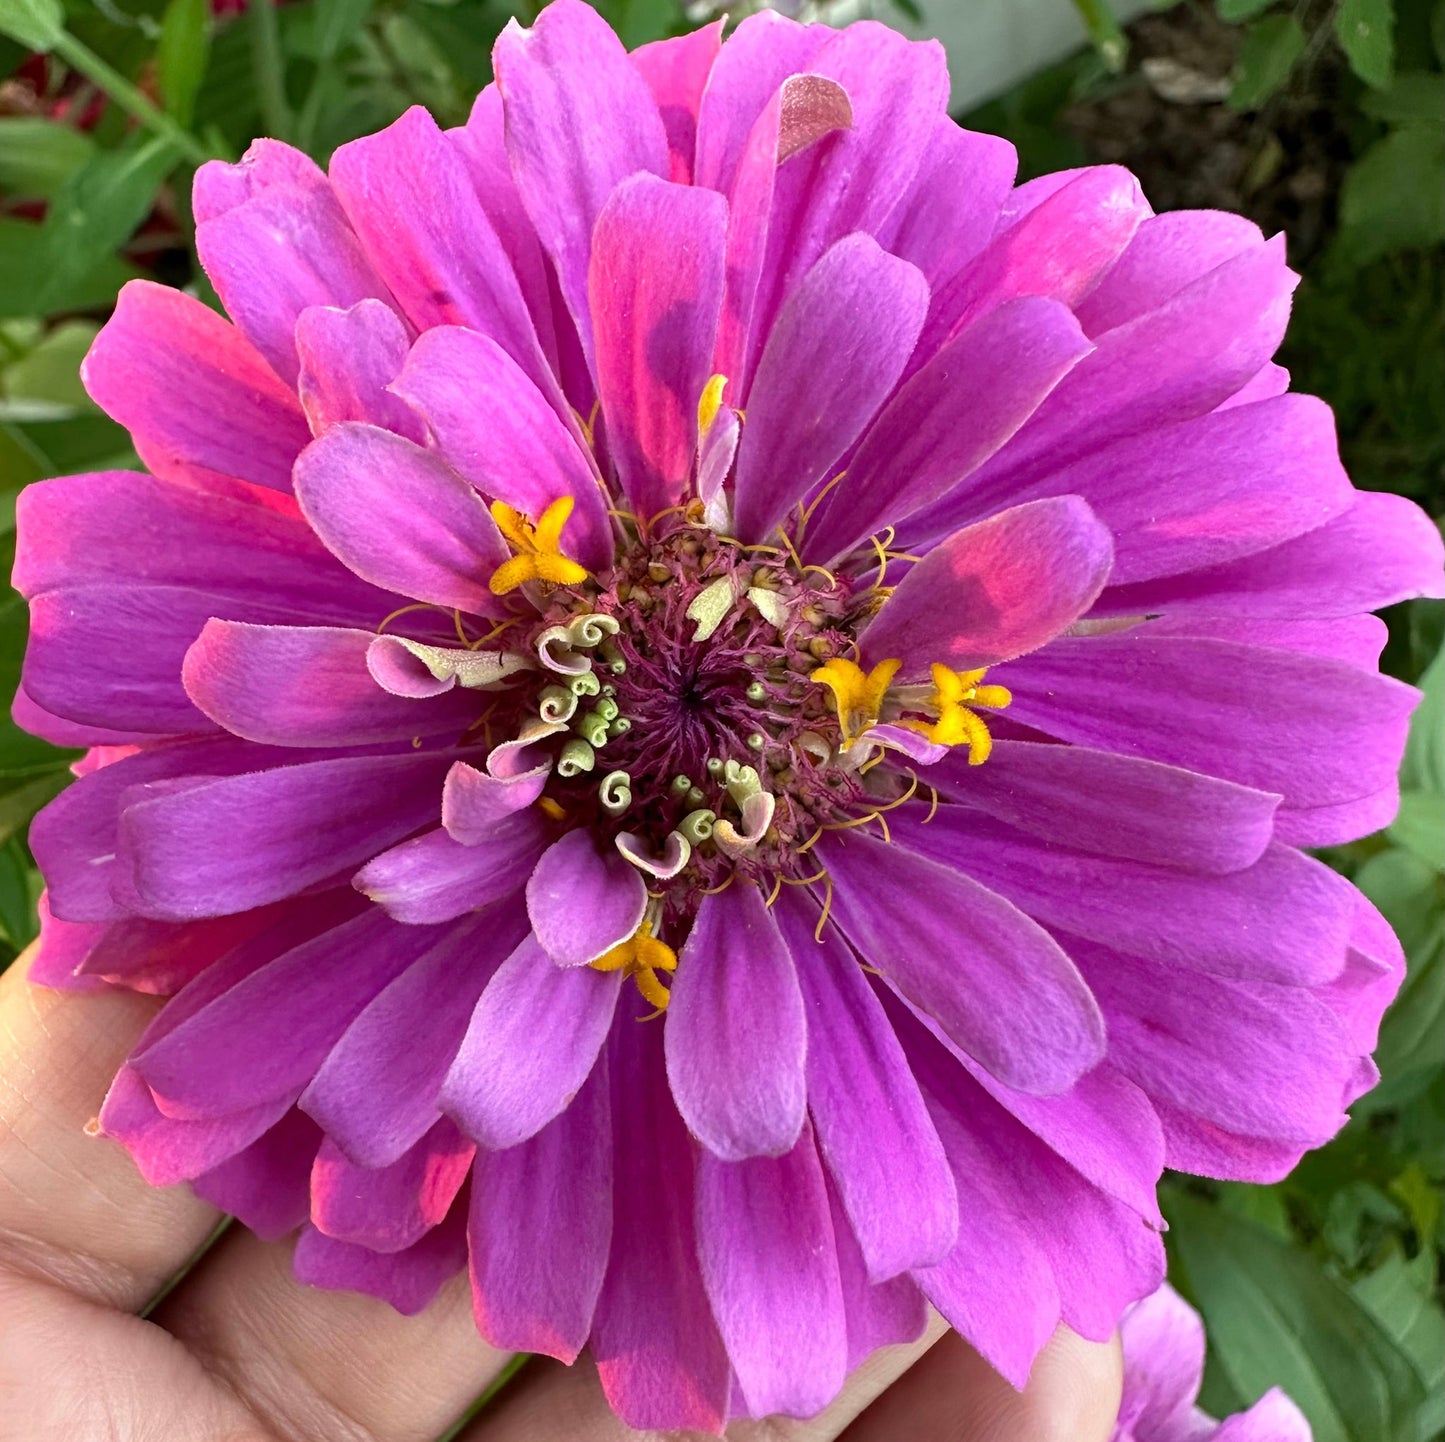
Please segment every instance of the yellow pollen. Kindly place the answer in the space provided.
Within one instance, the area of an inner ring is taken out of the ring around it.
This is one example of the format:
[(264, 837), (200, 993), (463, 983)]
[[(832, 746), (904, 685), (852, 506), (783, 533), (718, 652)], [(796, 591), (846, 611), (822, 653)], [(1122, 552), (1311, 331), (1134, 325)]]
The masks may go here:
[(676, 971), (678, 957), (671, 947), (653, 936), (651, 923), (644, 920), (632, 937), (614, 947), (591, 964), (593, 968), (602, 971), (621, 971), (633, 978), (641, 995), (660, 1012), (666, 1010), (670, 995), (657, 973)]
[(925, 735), (929, 741), (947, 746), (967, 745), (969, 765), (981, 765), (989, 756), (993, 742), (986, 723), (972, 708), (1003, 709), (1010, 704), (1012, 697), (1006, 686), (981, 684), (987, 668), (957, 673), (939, 662), (930, 667), (935, 690), (930, 703), (938, 718), (932, 723), (910, 720), (903, 723)]
[(492, 516), (504, 538), (517, 554), (500, 566), (490, 579), (489, 588), (494, 595), (503, 595), (530, 581), (538, 580), (555, 585), (576, 585), (588, 579), (588, 573), (580, 564), (560, 552), (561, 533), (574, 508), (574, 497), (564, 495), (548, 505), (533, 526), (520, 512), (500, 501), (493, 502), (490, 508)]
[(699, 433), (705, 436), (713, 424), (721, 407), (724, 390), (729, 378), (721, 374), (714, 374), (707, 380), (700, 397), (698, 407), (698, 419)]
[(809, 674), (811, 680), (832, 690), (841, 729), (844, 749), (850, 746), (870, 727), (877, 723), (886, 692), (901, 664), (899, 659), (882, 660), (866, 673), (855, 661), (837, 656)]
[(562, 821), (566, 819), (566, 812), (559, 802), (550, 797), (542, 796), (536, 803), (539, 809), (553, 821)]

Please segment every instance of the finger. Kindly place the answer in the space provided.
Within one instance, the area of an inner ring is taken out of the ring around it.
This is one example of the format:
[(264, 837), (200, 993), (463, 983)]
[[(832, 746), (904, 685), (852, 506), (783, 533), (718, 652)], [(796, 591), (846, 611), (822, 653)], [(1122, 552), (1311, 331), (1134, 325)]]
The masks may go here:
[(453, 1277), (426, 1311), (406, 1318), (373, 1297), (304, 1286), (292, 1274), (290, 1243), (266, 1243), (235, 1228), (158, 1309), (154, 1317), (221, 1377), (277, 1436), (293, 1442), (430, 1442), (452, 1425), (510, 1359), (482, 1342), (473, 1321), (466, 1276)]
[(0, 1268), (45, 1279), (91, 1299), (129, 1310), (141, 1307), (209, 1236), (220, 1214), (182, 1187), (155, 1189), (144, 1182), (124, 1150), (111, 1141), (87, 1135), (86, 1124), (95, 1118), (112, 1077), (160, 1003), (154, 998), (118, 991), (79, 995), (32, 986), (24, 978), (34, 951), (30, 948), (0, 976)]
[(1061, 1328), (1038, 1358), (1024, 1392), (1019, 1393), (955, 1333), (950, 1333), (843, 1433), (843, 1442), (895, 1442), (900, 1437), (927, 1438), (931, 1442), (1108, 1442), (1117, 1415), (1121, 1392), (1122, 1362), (1117, 1342), (1091, 1343)]
[[(591, 1359), (585, 1356), (570, 1368), (541, 1358), (531, 1362), (488, 1407), (486, 1413), (465, 1432), (459, 1442), (658, 1442), (681, 1442), (692, 1433), (638, 1433), (626, 1427), (609, 1410)], [(940, 1317), (931, 1313), (925, 1333), (916, 1343), (882, 1348), (851, 1374), (840, 1396), (819, 1416), (801, 1421), (773, 1418), (761, 1423), (735, 1422), (726, 1433), (730, 1442), (833, 1442), (855, 1418), (926, 1353), (948, 1329)], [(923, 1436), (905, 1432), (898, 1436)]]

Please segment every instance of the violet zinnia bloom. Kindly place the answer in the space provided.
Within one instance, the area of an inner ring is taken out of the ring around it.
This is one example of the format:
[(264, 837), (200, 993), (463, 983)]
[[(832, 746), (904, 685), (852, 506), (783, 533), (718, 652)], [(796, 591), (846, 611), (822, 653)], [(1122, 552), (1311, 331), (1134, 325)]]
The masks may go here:
[(1195, 1406), (1203, 1376), (1206, 1346), (1204, 1329), (1197, 1313), (1167, 1284), (1128, 1310), (1121, 1325), (1124, 1360), (1123, 1395), (1113, 1442), (1312, 1442), (1312, 1428), (1291, 1399), (1276, 1387), (1247, 1410), (1219, 1423)]
[(421, 108), (335, 154), (328, 173), (273, 141), (196, 177), (197, 248), (233, 324), (172, 289), (130, 285), (84, 367), (87, 384), (151, 469), (46, 481), (22, 497), (16, 583), (31, 599), (34, 630), (16, 715), (43, 736), (96, 749), (31, 833), (50, 890), (39, 981), (174, 994), (115, 1081), (100, 1118), (154, 1183), (184, 1181), (267, 1237), (299, 1227), (298, 1275), (419, 1309), (464, 1264), (490, 1342), (570, 1359), (590, 1345), (612, 1406), (633, 1426), (720, 1428), (730, 1415), (815, 1412), (872, 1348), (918, 1334), (929, 1301), (1017, 1385), (1059, 1322), (1099, 1339), (1163, 1277), (1155, 1184), (1165, 1164), (1217, 1177), (1274, 1179), (1341, 1126), (1403, 965), (1391, 931), (1352, 886), (1298, 848), (1359, 837), (1389, 818), (1412, 689), (1376, 674), (1381, 605), (1439, 587), (1439, 536), (1408, 501), (1353, 491), (1338, 462), (1330, 413), (1271, 364), (1295, 285), (1278, 241), (1223, 213), (1152, 215), (1128, 172), (1107, 166), (1015, 185), (1012, 147), (949, 122), (943, 53), (868, 22), (837, 33), (767, 13), (627, 53), (592, 9), (559, 0), (528, 30), (509, 26), (467, 126), (444, 133)]

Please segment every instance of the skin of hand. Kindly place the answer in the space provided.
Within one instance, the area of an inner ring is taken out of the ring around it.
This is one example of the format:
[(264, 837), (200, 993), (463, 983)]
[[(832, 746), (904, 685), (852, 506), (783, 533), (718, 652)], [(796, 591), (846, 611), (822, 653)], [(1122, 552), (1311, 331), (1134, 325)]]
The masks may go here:
[[(373, 1298), (304, 1288), (290, 1276), (289, 1243), (264, 1244), (238, 1228), (228, 1229), (147, 1317), (138, 1316), (216, 1231), (219, 1214), (183, 1187), (156, 1189), (144, 1183), (121, 1147), (85, 1134), (111, 1077), (160, 1002), (127, 992), (67, 996), (27, 985), (28, 953), (0, 976), (0, 1442), (431, 1442), (445, 1433), (510, 1361), (476, 1335), (465, 1277), (457, 1277), (422, 1316), (404, 1319)], [(1117, 1344), (1091, 1344), (1061, 1329), (1040, 1358), (1025, 1393), (1017, 1394), (936, 1317), (919, 1343), (880, 1351), (851, 1377), (844, 1392), (819, 1418), (736, 1424), (727, 1434), (735, 1442), (1107, 1442), (1119, 1402), (1121, 1365)], [(586, 1358), (570, 1370), (543, 1359), (532, 1360), (461, 1434), (457, 1442), (624, 1442), (641, 1438), (611, 1417)]]

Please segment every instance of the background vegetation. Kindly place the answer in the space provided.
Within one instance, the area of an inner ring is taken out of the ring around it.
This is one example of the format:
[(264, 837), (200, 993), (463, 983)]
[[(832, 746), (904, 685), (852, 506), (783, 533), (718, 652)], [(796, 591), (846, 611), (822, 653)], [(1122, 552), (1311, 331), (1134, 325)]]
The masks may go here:
[[(1445, 204), (1445, 0), (1165, 0), (1125, 31), (1101, 0), (1075, 0), (1095, 45), (962, 119), (1015, 141), (1026, 174), (1107, 159), (1132, 166), (1158, 208), (1224, 205), (1289, 234), (1292, 263), (1305, 275), (1284, 357), (1299, 389), (1321, 394), (1336, 407), (1346, 459), (1357, 483), (1441, 506)], [(215, 301), (194, 259), (188, 192), (194, 168), (211, 155), (236, 159), (258, 133), (290, 139), (323, 162), (340, 142), (383, 126), (416, 101), (456, 125), (490, 75), (490, 43), (516, 7), (499, 0), (301, 0), (276, 6), (239, 0), (0, 0), (0, 250), (0, 560), (8, 572), (15, 492), (43, 475), (138, 464), (125, 435), (84, 397), (76, 368), (123, 281), (145, 274)], [(1174, 1279), (1204, 1311), (1212, 1343), (1205, 1402), (1223, 1414), (1281, 1383), (1310, 1415), (1318, 1442), (1425, 1442), (1445, 1436), (1445, 1319), (1439, 1289), (1445, 1171), (1445, 668), (1440, 604), (1412, 603), (1392, 613), (1386, 669), (1426, 688), (1403, 769), (1404, 807), (1390, 830), (1326, 857), (1363, 887), (1393, 921), (1409, 953), (1409, 978), (1381, 1033), (1381, 1087), (1357, 1104), (1349, 1127), (1277, 1187), (1214, 1186), (1174, 1177), (1165, 1183)], [(30, 817), (67, 781), (69, 756), (31, 738), (0, 721), (0, 966), (34, 935), (38, 879), (24, 841)], [(681, 31), (708, 15), (670, 0), (596, 0), (630, 46)], [(0, 693), (14, 689), (26, 638), (23, 602), (0, 598)], [(913, 0), (877, 0), (881, 19), (921, 24)]]

